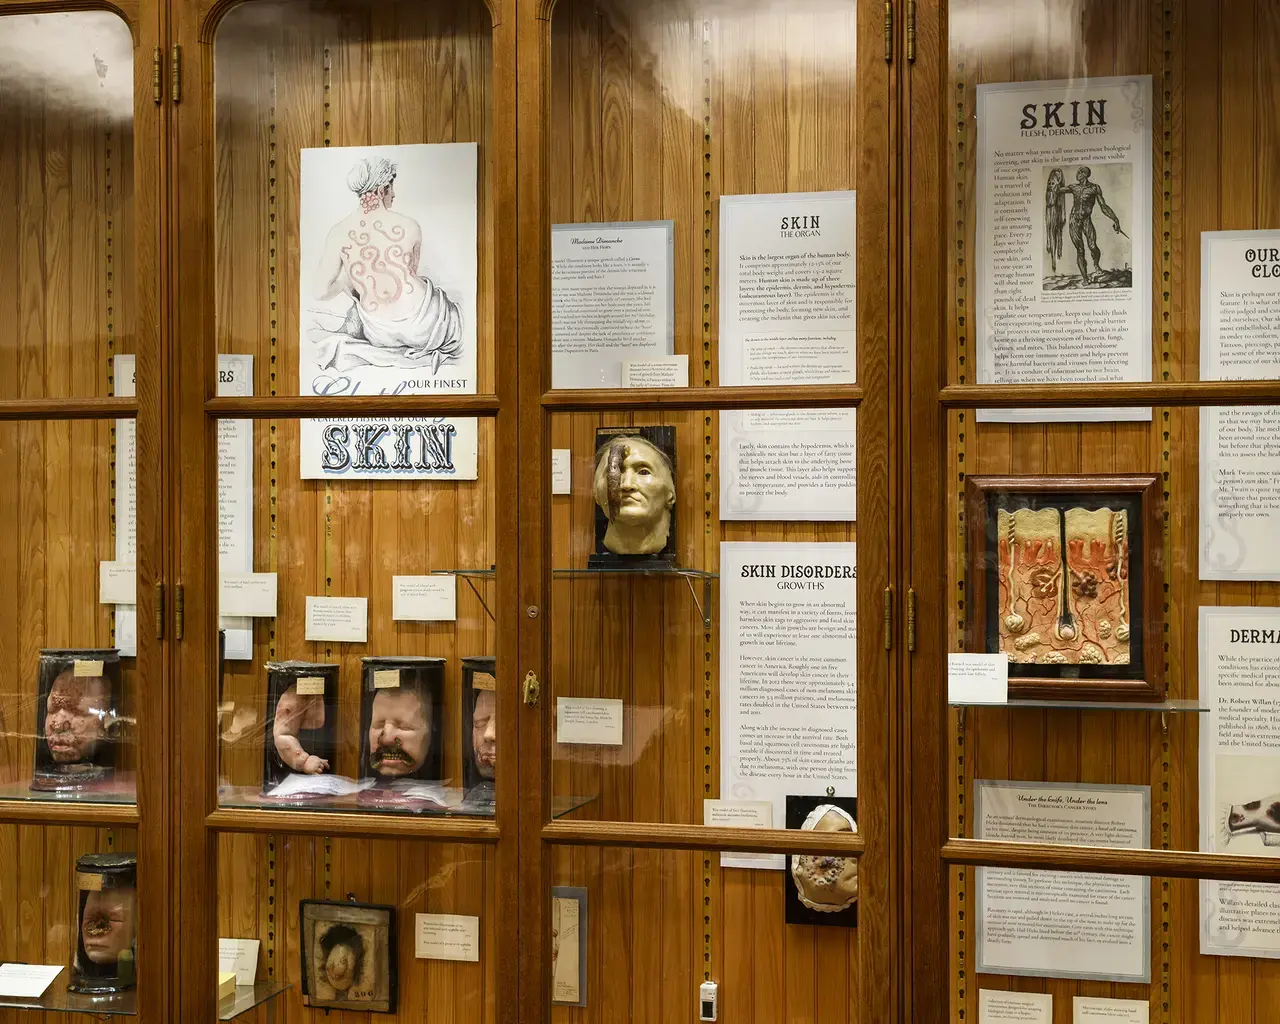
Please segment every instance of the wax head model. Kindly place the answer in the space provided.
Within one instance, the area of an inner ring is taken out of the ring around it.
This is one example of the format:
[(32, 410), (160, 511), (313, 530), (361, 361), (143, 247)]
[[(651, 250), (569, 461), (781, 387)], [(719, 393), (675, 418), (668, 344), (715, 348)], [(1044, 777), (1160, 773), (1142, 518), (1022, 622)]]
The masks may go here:
[(610, 521), (604, 539), (604, 547), (610, 552), (623, 555), (655, 554), (666, 548), (670, 527), (670, 519), (676, 496), (671, 464), (666, 455), (644, 438), (636, 436), (621, 436), (612, 439), (598, 451), (593, 484), (593, 498)]

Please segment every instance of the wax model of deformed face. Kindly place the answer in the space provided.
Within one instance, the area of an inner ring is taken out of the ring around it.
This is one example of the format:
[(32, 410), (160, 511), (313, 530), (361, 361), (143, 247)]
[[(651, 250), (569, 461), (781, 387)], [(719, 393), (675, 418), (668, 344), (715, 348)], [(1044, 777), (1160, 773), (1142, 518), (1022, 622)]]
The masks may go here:
[(604, 537), (604, 546), (610, 552), (623, 555), (655, 554), (664, 550), (669, 535), (671, 510), (675, 503), (675, 490), (670, 462), (664, 453), (643, 438), (635, 436), (620, 436), (612, 439), (598, 451), (593, 484), (593, 497), (610, 522)]
[(432, 724), (432, 712), (430, 706), (415, 689), (402, 687), (379, 690), (373, 700), (369, 730), (370, 768), (378, 774), (387, 777), (409, 776), (422, 767), (430, 751)]
[(46, 741), (53, 761), (58, 764), (73, 764), (91, 761), (100, 740), (104, 737), (110, 711), (110, 686), (102, 677), (75, 677), (72, 667), (67, 668), (55, 680), (47, 698), (44, 728)]
[(329, 761), (308, 753), (302, 746), (298, 738), (299, 732), (320, 729), (324, 727), (326, 711), (323, 694), (307, 695), (299, 694), (295, 683), (287, 688), (278, 701), (273, 724), (273, 736), (276, 750), (282, 762), (295, 771), (307, 774), (321, 774), (329, 768)]
[(90, 892), (87, 896), (81, 923), (81, 941), (86, 955), (90, 961), (99, 965), (116, 963), (124, 952), (132, 948), (135, 936), (135, 920), (136, 890), (130, 886)]
[(338, 993), (345, 993), (360, 979), (366, 954), (364, 941), (356, 930), (345, 925), (334, 925), (320, 940), (320, 964), (322, 976), (331, 988)]
[(481, 777), (488, 779), (494, 778), (496, 766), (496, 696), (494, 690), (476, 690), (472, 724), (472, 743), (476, 768)]
[[(856, 859), (827, 855), (797, 855), (792, 858), (791, 874), (801, 903), (812, 910), (834, 913), (846, 909), (856, 901), (858, 893), (858, 868)], [(852, 817), (843, 809), (830, 804), (818, 805), (807, 817), (801, 829), (819, 831), (857, 831)]]

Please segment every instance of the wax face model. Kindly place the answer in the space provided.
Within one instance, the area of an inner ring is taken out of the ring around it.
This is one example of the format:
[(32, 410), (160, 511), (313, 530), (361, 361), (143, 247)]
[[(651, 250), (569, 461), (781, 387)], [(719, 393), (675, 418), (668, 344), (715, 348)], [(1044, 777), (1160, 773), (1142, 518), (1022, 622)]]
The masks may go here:
[(609, 524), (604, 537), (604, 546), (608, 551), (622, 555), (656, 554), (666, 547), (670, 526), (671, 510), (675, 503), (675, 488), (670, 461), (665, 454), (648, 441), (638, 436), (620, 436), (612, 439), (598, 451), (593, 483), (594, 500), (604, 512)]
[(477, 771), (485, 780), (494, 778), (496, 767), (496, 696), (494, 690), (477, 690), (475, 696), (475, 703), (472, 719), (472, 743)]
[[(856, 901), (858, 893), (858, 868), (856, 859), (827, 855), (804, 855), (792, 857), (791, 873), (801, 904), (813, 910), (833, 913), (846, 909)], [(856, 831), (856, 826), (848, 812), (833, 805), (825, 804), (817, 807), (807, 818), (802, 828), (817, 831)]]
[(132, 950), (135, 934), (136, 889), (123, 887), (91, 892), (87, 895), (81, 925), (81, 941), (87, 957), (95, 964), (115, 964), (126, 950)]
[(432, 711), (425, 699), (413, 688), (400, 687), (381, 690), (374, 697), (369, 729), (369, 766), (377, 774), (387, 777), (398, 777), (412, 774), (422, 767), (430, 751), (432, 724)]
[(99, 742), (104, 737), (110, 708), (110, 685), (101, 677), (75, 677), (72, 668), (67, 668), (57, 677), (47, 697), (44, 727), (46, 743), (55, 764), (73, 764), (91, 761)]

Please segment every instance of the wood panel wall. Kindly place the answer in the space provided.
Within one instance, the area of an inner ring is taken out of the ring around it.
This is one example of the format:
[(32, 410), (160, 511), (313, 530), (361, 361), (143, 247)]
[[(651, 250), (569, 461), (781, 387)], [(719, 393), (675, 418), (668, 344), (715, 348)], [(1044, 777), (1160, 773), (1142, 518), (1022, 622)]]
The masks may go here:
[(6, 198), (0, 209), (0, 305), (0, 353), (8, 370), (0, 381), (0, 398), (98, 397), (112, 394), (110, 355), (135, 351), (133, 192), (133, 42), (128, 26), (117, 16), (102, 11), (6, 17), (0, 49), (0, 194)]
[[(946, 360), (951, 381), (972, 383), (973, 343), (964, 317), (974, 298), (974, 274), (964, 260), (974, 241), (974, 88), (978, 83), (1129, 74), (1153, 75), (1153, 360), (1157, 382), (1199, 379), (1200, 231), (1280, 227), (1280, 195), (1275, 174), (1280, 138), (1273, 123), (1277, 95), (1268, 64), (1280, 45), (1280, 12), (1263, 0), (1233, 3), (1217, 0), (1050, 0), (1013, 6), (986, 0), (951, 0), (949, 47), (943, 52), (950, 147), (945, 177), (947, 244)], [(959, 523), (964, 473), (1159, 473), (1165, 486), (1166, 673), (1170, 697), (1198, 695), (1198, 608), (1218, 604), (1280, 605), (1277, 584), (1201, 583), (1197, 577), (1198, 409), (1155, 409), (1150, 424), (976, 424), (972, 409), (950, 414), (947, 434), (948, 523)], [(1198, 722), (1195, 715), (1170, 716), (1167, 736), (1158, 717), (1137, 712), (969, 710), (963, 732), (951, 712), (950, 834), (972, 836), (970, 805), (974, 778), (1137, 783), (1152, 786), (1152, 846), (1198, 849)], [(1070, 1022), (1072, 994), (1150, 999), (1152, 1021), (1207, 1023), (1270, 1019), (1280, 984), (1280, 963), (1199, 955), (1199, 894), (1196, 882), (1152, 879), (1152, 985), (1144, 986), (973, 976), (973, 929), (962, 916), (973, 907), (973, 871), (951, 871), (951, 1020), (975, 1020), (979, 987), (1053, 992), (1056, 1024)], [(948, 584), (955, 595), (963, 578), (963, 537), (960, 526), (948, 538)], [(949, 621), (951, 650), (961, 650), (965, 607), (957, 598)]]
[[(717, 384), (718, 199), (720, 195), (856, 188), (857, 155), (854, 109), (855, 11), (852, 3), (703, 5), (675, 0), (634, 3), (558, 0), (551, 25), (551, 216), (553, 223), (673, 220), (675, 232), (675, 352), (689, 354), (693, 386)], [(590, 895), (588, 1007), (553, 1007), (555, 1021), (687, 1021), (699, 982), (710, 977), (721, 983), (721, 1020), (857, 1021), (857, 931), (784, 925), (781, 873), (720, 868), (718, 854), (557, 847), (553, 855), (554, 883), (586, 886)], [(557, 802), (589, 800), (571, 814), (588, 819), (701, 824), (703, 798), (719, 796), (718, 582), (711, 591), (712, 628), (705, 629), (685, 579), (559, 578), (553, 583), (552, 663), (554, 695), (622, 698), (628, 706), (623, 748), (614, 756), (553, 745), (552, 790)], [(717, 571), (720, 540), (853, 541), (853, 524), (719, 522), (718, 417), (714, 410), (639, 414), (621, 410), (551, 416), (551, 444), (572, 451), (572, 494), (552, 499), (552, 562), (555, 569), (584, 568), (594, 544), (594, 505), (590, 493), (597, 426), (674, 424), (677, 434), (677, 542), (680, 567)]]

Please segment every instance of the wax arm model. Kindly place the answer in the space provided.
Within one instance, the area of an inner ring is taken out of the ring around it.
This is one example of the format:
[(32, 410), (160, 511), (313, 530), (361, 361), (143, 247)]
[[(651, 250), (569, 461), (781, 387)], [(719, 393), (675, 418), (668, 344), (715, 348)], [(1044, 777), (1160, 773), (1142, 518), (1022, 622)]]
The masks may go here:
[(320, 774), (329, 768), (328, 761), (307, 753), (296, 737), (301, 728), (318, 728), (324, 724), (324, 705), (322, 696), (299, 696), (295, 688), (291, 687), (279, 700), (273, 725), (273, 736), (277, 752), (283, 762), (294, 770), (309, 774)]

